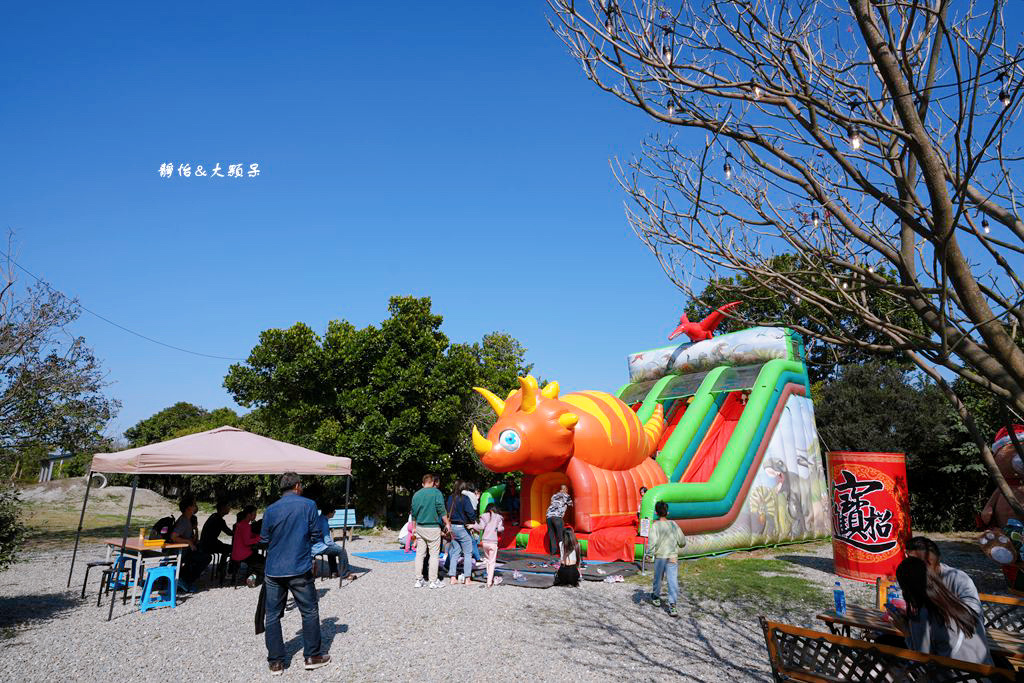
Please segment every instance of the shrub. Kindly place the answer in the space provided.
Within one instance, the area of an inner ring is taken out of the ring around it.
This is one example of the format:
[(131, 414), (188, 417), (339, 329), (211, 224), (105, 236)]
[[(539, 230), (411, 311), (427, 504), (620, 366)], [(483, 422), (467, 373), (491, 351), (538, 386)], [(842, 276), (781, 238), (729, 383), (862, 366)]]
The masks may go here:
[(24, 540), (26, 531), (20, 517), (19, 500), (17, 492), (10, 484), (0, 484), (4, 488), (0, 488), (0, 571), (4, 570), (14, 562), (18, 551)]

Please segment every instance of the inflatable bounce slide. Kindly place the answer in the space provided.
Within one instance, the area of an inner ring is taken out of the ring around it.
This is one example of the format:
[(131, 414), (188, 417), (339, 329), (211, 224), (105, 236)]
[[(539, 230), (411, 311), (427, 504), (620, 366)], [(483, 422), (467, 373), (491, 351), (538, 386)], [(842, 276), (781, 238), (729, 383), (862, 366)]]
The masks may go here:
[[(830, 533), (827, 490), (800, 337), (784, 328), (761, 327), (629, 355), (629, 382), (614, 395), (588, 390), (559, 397), (557, 382), (541, 388), (528, 376), (503, 400), (486, 389), (478, 389), (499, 416), (486, 438), (474, 428), (473, 443), (485, 467), (495, 472), (522, 472), (520, 545), (544, 553), (545, 514), (551, 495), (566, 482), (575, 502), (566, 517), (592, 559), (632, 559), (642, 552), (644, 538), (638, 536), (639, 519), (653, 517), (655, 503), (662, 501), (689, 539), (683, 555), (691, 556), (822, 538)], [(485, 499), (501, 495), (498, 486)]]

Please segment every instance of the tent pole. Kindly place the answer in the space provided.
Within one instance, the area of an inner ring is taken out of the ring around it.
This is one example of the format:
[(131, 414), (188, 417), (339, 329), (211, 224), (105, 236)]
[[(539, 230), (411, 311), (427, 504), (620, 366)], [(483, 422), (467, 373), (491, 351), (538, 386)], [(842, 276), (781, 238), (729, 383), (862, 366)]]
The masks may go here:
[[(131, 496), (124, 529), (122, 537), (122, 542), (120, 552), (123, 559), (127, 538), (131, 522), (134, 500), (138, 483), (138, 474), (133, 476)], [(115, 590), (111, 592), (111, 600), (108, 615), (108, 621), (112, 620), (112, 613), (117, 591)], [(124, 567), (124, 561), (122, 560), (122, 570)], [(111, 575), (111, 580), (114, 580), (114, 575)], [(141, 562), (141, 555), (138, 561)], [(137, 566), (136, 570), (140, 569)]]
[(80, 537), (83, 526), (85, 510), (91, 487), (92, 473), (91, 468), (87, 473), (87, 486), (84, 497), (78, 528), (77, 530), (71, 565), (69, 572), (67, 587), (70, 588), (70, 586), (79, 545)]
[(344, 526), (343, 531), (343, 541), (342, 548), (345, 549), (348, 532), (347, 529), (347, 514), (349, 502), (349, 490), (351, 477), (350, 473), (346, 478), (345, 501), (344, 506), (345, 510), (345, 514), (343, 522)]

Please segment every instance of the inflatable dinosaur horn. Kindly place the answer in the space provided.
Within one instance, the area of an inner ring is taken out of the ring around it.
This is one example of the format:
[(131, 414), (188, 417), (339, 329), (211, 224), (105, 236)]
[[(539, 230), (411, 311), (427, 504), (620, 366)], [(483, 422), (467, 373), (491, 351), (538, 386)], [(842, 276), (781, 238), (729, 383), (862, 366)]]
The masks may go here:
[(520, 406), (520, 410), (527, 413), (531, 413), (536, 410), (538, 401), (537, 396), (537, 384), (536, 380), (533, 376), (529, 375), (525, 378), (520, 377), (519, 380), (522, 392), (522, 400)]

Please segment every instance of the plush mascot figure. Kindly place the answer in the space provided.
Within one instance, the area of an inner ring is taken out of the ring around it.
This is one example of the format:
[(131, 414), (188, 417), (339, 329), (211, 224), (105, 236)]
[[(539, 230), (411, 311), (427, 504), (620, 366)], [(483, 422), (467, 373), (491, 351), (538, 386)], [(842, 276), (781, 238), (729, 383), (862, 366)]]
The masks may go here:
[[(1004, 427), (999, 431), (993, 444), (992, 450), (997, 466), (1009, 485), (1017, 495), (1019, 500), (1024, 500), (1024, 464), (1007, 431)], [(1005, 528), (1009, 520), (1017, 517), (1004, 495), (997, 489), (991, 496), (980, 515), (981, 528)], [(1014, 425), (1014, 430), (1020, 442), (1024, 445), (1024, 425)]]

